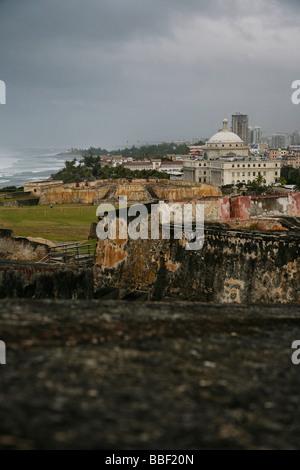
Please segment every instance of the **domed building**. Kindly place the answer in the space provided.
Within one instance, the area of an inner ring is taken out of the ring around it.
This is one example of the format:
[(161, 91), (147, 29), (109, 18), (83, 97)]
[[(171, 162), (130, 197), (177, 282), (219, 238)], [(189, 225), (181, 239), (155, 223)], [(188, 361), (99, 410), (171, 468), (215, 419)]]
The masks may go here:
[(185, 161), (183, 167), (184, 181), (202, 183), (215, 185), (220, 187), (226, 185), (246, 184), (255, 181), (260, 174), (268, 185), (274, 184), (280, 178), (281, 172), (281, 164), (277, 161), (266, 160), (250, 158), (249, 147), (245, 145), (242, 139), (237, 135), (228, 129), (228, 119), (223, 119), (223, 129), (211, 137), (203, 147), (203, 159)]
[(207, 142), (203, 148), (203, 155), (205, 160), (213, 160), (226, 157), (231, 158), (236, 156), (249, 157), (249, 147), (245, 145), (241, 138), (236, 134), (232, 132), (228, 129), (228, 120), (224, 118), (223, 123), (223, 129), (219, 132), (213, 135)]

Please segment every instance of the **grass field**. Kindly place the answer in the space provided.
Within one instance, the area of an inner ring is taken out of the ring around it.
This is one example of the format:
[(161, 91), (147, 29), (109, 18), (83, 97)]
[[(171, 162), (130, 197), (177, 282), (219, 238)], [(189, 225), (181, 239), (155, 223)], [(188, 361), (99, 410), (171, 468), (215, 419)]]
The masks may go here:
[(10, 229), (14, 230), (15, 236), (34, 237), (44, 238), (54, 241), (86, 241), (89, 235), (91, 223), (97, 221), (96, 212), (97, 206), (69, 205), (56, 205), (52, 209), (48, 206), (18, 207), (20, 208), (0, 207), (0, 228)]

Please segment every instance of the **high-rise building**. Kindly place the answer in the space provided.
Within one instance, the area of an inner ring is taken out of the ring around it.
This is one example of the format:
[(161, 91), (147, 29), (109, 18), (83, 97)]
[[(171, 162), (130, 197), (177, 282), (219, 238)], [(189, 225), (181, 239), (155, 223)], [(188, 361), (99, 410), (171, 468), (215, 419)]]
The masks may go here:
[(255, 126), (250, 126), (249, 129), (248, 136), (248, 140), (249, 144), (260, 144), (262, 141), (262, 131), (261, 127)]
[(299, 131), (296, 131), (292, 134), (291, 145), (300, 145), (300, 133)]
[(247, 144), (248, 146), (248, 134), (249, 120), (248, 115), (244, 115), (239, 113), (235, 113), (237, 114), (232, 115), (232, 132), (236, 134), (242, 139), (246, 146)]
[(281, 134), (277, 133), (279, 134), (273, 134), (272, 137), (272, 144), (271, 142), (272, 148), (287, 148), (289, 144), (289, 139), (287, 134)]

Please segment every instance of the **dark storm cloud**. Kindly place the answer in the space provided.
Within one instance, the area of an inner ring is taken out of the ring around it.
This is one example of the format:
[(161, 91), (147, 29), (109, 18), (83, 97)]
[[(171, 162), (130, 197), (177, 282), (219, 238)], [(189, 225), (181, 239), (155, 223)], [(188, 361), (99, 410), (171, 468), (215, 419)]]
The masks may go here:
[(144, 140), (159, 140), (207, 135), (216, 130), (224, 116), (236, 111), (249, 112), (252, 124), (262, 125), (267, 131), (299, 128), (299, 110), (290, 103), (290, 86), (293, 80), (300, 78), (296, 59), (300, 35), (298, 26), (300, 11), (298, 1), (262, 0), (186, 0), (35, 0), (0, 0), (0, 79), (7, 81), (8, 105), (0, 107), (0, 139), (10, 145), (107, 145)]

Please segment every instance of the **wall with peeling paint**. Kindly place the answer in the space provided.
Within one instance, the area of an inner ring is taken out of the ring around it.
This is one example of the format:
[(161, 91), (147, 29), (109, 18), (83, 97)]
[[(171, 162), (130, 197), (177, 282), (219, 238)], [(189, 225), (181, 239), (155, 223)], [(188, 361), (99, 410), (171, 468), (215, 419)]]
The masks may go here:
[(245, 220), (249, 220), (250, 218), (269, 217), (278, 217), (285, 216), (300, 217), (300, 193), (294, 193), (285, 195), (249, 197), (251, 196), (239, 197), (235, 197), (231, 198), (231, 217), (236, 219)]

